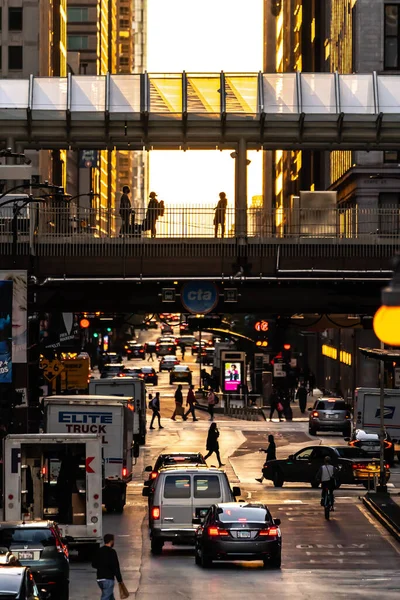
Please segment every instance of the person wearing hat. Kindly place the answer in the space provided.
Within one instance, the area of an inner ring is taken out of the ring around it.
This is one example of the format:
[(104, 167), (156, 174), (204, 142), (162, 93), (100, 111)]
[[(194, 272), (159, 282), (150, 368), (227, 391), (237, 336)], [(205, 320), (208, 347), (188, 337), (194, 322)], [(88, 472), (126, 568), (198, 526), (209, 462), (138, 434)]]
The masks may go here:
[(157, 199), (157, 195), (155, 192), (151, 192), (146, 216), (146, 225), (147, 229), (151, 231), (151, 237), (156, 237), (156, 223), (159, 216), (162, 216), (161, 211), (162, 207), (160, 202)]
[(121, 217), (122, 223), (120, 231), (120, 236), (121, 236), (130, 232), (131, 223), (130, 223), (132, 211), (131, 203), (129, 198), (130, 190), (129, 186), (123, 186), (123, 192), (120, 201), (120, 207), (119, 212)]
[(225, 228), (225, 221), (227, 204), (227, 200), (225, 192), (218, 193), (220, 199), (217, 205), (214, 210), (215, 210), (214, 222), (215, 232), (215, 237), (218, 237), (218, 230), (221, 225), (221, 237), (224, 238)]

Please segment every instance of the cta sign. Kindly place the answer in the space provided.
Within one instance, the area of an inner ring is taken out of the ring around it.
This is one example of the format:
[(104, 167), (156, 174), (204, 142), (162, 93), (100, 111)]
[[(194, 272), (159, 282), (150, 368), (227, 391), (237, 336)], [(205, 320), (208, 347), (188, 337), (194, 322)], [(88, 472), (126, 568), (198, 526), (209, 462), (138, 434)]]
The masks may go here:
[(181, 294), (181, 299), (183, 306), (189, 313), (196, 314), (206, 314), (212, 311), (218, 303), (219, 295), (216, 285), (211, 282), (200, 281), (198, 282), (191, 282), (184, 285)]

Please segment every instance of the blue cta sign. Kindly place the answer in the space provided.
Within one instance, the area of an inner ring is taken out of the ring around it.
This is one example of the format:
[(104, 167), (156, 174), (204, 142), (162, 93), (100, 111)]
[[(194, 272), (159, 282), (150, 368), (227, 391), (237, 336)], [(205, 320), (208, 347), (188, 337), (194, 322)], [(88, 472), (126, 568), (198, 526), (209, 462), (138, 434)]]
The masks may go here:
[(191, 282), (184, 285), (181, 294), (181, 300), (184, 307), (187, 311), (193, 314), (206, 314), (212, 311), (218, 303), (219, 295), (216, 285), (210, 282), (203, 282), (199, 281), (197, 282)]

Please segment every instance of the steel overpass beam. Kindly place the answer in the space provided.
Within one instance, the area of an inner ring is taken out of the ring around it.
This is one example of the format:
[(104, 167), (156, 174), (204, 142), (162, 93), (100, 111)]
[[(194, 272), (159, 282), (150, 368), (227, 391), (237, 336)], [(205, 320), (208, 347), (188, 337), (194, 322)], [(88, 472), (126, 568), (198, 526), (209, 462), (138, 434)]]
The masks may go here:
[(248, 164), (247, 155), (247, 145), (245, 140), (241, 138), (238, 144), (237, 151), (234, 153), (235, 157), (235, 238), (243, 238), (247, 237), (247, 168)]

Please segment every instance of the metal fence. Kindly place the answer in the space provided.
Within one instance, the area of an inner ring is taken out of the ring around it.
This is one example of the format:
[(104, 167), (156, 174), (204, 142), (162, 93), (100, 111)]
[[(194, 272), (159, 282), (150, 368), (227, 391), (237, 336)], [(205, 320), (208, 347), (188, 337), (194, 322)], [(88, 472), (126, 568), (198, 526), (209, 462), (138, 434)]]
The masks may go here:
[(153, 248), (164, 247), (165, 251), (173, 254), (174, 249), (190, 245), (204, 250), (211, 248), (232, 247), (232, 252), (238, 255), (240, 243), (252, 248), (255, 254), (263, 253), (266, 247), (279, 245), (283, 248), (293, 248), (306, 247), (317, 253), (323, 244), (334, 248), (358, 245), (363, 247), (367, 256), (373, 247), (374, 256), (381, 252), (393, 253), (400, 248), (400, 211), (399, 207), (380, 209), (361, 209), (357, 207), (345, 208), (277, 210), (267, 212), (261, 208), (249, 208), (241, 214), (230, 207), (223, 213), (217, 214), (214, 205), (166, 205), (164, 211), (137, 209), (123, 219), (117, 210), (100, 207), (87, 208), (73, 204), (66, 206), (32, 204), (29, 212), (15, 221), (7, 214), (0, 215), (0, 252), (7, 254), (15, 252), (19, 255), (29, 253), (48, 256), (59, 255), (89, 255), (114, 256), (120, 253), (121, 248), (146, 248), (146, 252), (151, 253)]

